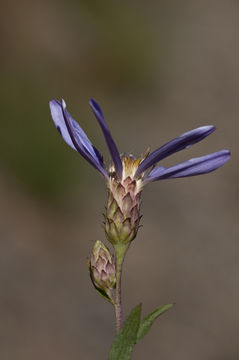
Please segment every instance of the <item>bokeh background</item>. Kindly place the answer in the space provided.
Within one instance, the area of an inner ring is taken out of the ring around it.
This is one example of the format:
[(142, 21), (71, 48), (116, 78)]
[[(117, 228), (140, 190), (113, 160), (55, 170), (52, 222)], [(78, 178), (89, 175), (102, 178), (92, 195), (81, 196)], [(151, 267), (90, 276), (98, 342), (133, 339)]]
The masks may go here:
[(196, 360), (237, 360), (239, 356), (239, 271), (238, 188), (239, 44), (239, 2), (235, 0), (189, 1), (167, 0), (163, 1), (51, 0), (24, 0), (20, 2), (10, 0), (1, 2), (0, 23), (1, 44), (0, 71), (0, 101), (1, 121), (0, 144), (1, 170), (0, 179), (0, 356), (2, 360), (81, 359), (106, 359), (114, 334), (114, 310), (98, 296), (90, 282), (86, 263), (95, 240), (105, 240), (102, 225), (102, 214), (106, 200), (106, 188), (103, 180), (98, 173), (62, 141), (50, 118), (48, 101), (53, 98), (64, 98), (73, 117), (78, 120), (92, 141), (104, 154), (107, 162), (109, 157), (101, 132), (88, 106), (89, 97), (94, 97), (102, 106), (107, 121), (121, 151), (141, 155), (150, 144), (152, 150), (182, 133), (201, 125), (214, 124), (218, 130), (203, 142), (164, 161), (165, 166), (225, 148), (232, 151), (232, 160), (216, 172), (200, 177), (157, 182), (145, 188), (143, 196), (143, 225), (126, 258), (123, 279), (124, 314), (139, 302), (143, 302), (143, 316), (164, 303), (175, 302), (176, 306), (153, 325), (149, 335), (135, 348), (133, 359)]

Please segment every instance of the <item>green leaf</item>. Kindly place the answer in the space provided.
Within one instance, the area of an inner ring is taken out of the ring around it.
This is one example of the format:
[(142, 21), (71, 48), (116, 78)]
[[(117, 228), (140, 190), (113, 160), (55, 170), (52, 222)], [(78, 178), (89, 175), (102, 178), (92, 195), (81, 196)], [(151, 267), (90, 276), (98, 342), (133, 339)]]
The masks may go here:
[(140, 321), (141, 308), (141, 304), (140, 304), (134, 308), (124, 322), (122, 328), (119, 332), (114, 339), (110, 352), (108, 360), (129, 360), (134, 346), (136, 342)]
[(168, 310), (174, 305), (172, 304), (168, 304), (160, 307), (151, 313), (143, 319), (140, 323), (137, 335), (136, 342), (137, 343), (147, 334), (151, 327), (153, 323), (156, 319), (158, 317)]

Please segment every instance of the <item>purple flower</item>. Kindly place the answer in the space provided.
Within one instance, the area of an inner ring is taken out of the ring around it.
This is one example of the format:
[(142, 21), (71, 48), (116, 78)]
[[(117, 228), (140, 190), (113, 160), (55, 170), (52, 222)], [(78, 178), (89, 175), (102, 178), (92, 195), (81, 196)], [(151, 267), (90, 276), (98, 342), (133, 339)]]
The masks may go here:
[(120, 184), (129, 176), (131, 180), (135, 180), (138, 191), (147, 183), (159, 180), (199, 175), (208, 173), (215, 170), (223, 165), (230, 159), (230, 152), (227, 150), (222, 150), (200, 157), (191, 159), (171, 167), (167, 168), (157, 165), (159, 161), (202, 140), (214, 131), (215, 127), (210, 125), (200, 127), (185, 133), (163, 145), (151, 153), (146, 155), (142, 158), (136, 159), (131, 155), (121, 156), (108, 128), (105, 122), (103, 114), (99, 105), (92, 98), (89, 103), (99, 123), (106, 141), (113, 163), (109, 170), (105, 167), (101, 153), (95, 148), (77, 122), (74, 120), (66, 109), (66, 105), (64, 101), (51, 100), (50, 105), (51, 115), (55, 125), (65, 142), (78, 152), (94, 167), (105, 177), (109, 184), (114, 177)]

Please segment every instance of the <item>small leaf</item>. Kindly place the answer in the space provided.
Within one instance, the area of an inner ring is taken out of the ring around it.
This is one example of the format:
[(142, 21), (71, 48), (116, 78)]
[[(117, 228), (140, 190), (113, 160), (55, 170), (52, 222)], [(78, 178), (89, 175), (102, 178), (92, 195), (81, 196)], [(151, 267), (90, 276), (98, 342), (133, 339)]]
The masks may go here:
[(158, 317), (168, 310), (174, 305), (172, 304), (168, 304), (160, 307), (151, 313), (143, 319), (140, 323), (137, 335), (136, 343), (138, 342), (147, 334), (151, 327), (154, 321)]
[(131, 354), (134, 346), (136, 342), (140, 321), (141, 308), (141, 304), (140, 304), (134, 308), (124, 322), (122, 328), (119, 332), (114, 339), (110, 352), (108, 360), (130, 360)]

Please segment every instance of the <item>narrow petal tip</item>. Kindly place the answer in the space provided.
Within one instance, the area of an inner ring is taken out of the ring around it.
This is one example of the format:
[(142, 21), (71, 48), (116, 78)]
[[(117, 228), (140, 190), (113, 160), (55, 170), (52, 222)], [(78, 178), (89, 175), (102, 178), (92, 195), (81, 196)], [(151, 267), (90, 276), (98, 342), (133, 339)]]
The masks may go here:
[(223, 157), (225, 161), (224, 163), (228, 161), (231, 157), (231, 153), (230, 151), (225, 149), (225, 150), (218, 151), (218, 155), (219, 154)]
[(100, 116), (103, 120), (104, 118), (104, 117), (101, 109), (98, 103), (92, 98), (89, 101), (89, 103), (92, 109), (96, 116)]
[(205, 125), (200, 127), (196, 130), (201, 130), (202, 132), (206, 132), (211, 133), (216, 130), (216, 127), (213, 125)]
[(184, 133), (178, 137), (178, 139), (182, 139), (185, 138), (190, 141), (192, 142), (187, 146), (185, 147), (189, 147), (202, 140), (216, 130), (216, 127), (212, 125), (206, 125), (202, 126)]
[(64, 99), (61, 99), (61, 103), (64, 110), (66, 109), (66, 103)]

